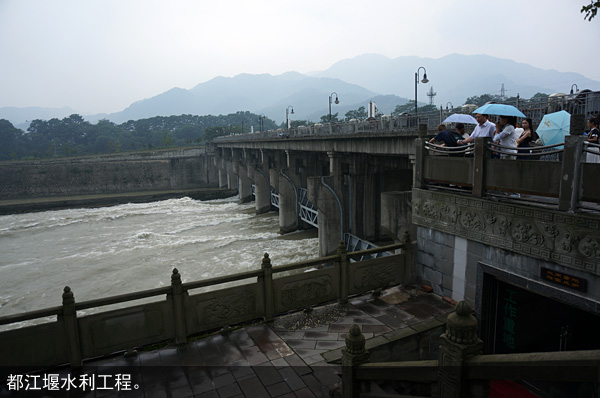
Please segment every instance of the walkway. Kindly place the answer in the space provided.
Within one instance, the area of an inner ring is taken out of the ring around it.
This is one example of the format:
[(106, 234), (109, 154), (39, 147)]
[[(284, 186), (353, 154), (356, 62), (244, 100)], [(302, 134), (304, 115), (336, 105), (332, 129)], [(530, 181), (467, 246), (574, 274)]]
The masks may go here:
[[(122, 355), (85, 362), (83, 372), (96, 374), (96, 389), (85, 394), (81, 392), (72, 396), (99, 397), (203, 397), (218, 398), (241, 397), (253, 398), (270, 397), (329, 397), (330, 390), (339, 386), (341, 369), (339, 362), (347, 331), (353, 323), (360, 324), (368, 349), (432, 328), (439, 335), (447, 315), (454, 307), (433, 293), (425, 293), (413, 287), (403, 289), (389, 288), (379, 296), (367, 295), (353, 298), (346, 307), (333, 304), (308, 311), (279, 317), (269, 324), (255, 324), (228, 332), (218, 333), (193, 340), (182, 346), (168, 346), (127, 356)], [(122, 384), (127, 390), (118, 392), (114, 387), (117, 374), (130, 375), (131, 384)], [(98, 375), (110, 375), (103, 386)], [(58, 372), (63, 378), (68, 373), (66, 369)], [(0, 397), (17, 395), (8, 395), (2, 390)], [(113, 387), (100, 391), (99, 386)], [(29, 393), (25, 397), (46, 395), (33, 395)]]

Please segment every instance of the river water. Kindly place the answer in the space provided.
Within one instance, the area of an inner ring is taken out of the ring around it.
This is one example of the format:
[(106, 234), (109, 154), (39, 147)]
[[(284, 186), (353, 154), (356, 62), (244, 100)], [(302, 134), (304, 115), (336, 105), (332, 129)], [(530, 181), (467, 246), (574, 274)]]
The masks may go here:
[(131, 204), (91, 209), (78, 209), (0, 216), (0, 316), (61, 305), (63, 288), (68, 285), (73, 291), (77, 302), (169, 285), (172, 268), (178, 268), (184, 282), (193, 281), (260, 268), (263, 255), (268, 252), (274, 266), (318, 257), (318, 240), (315, 234), (298, 232), (282, 236), (278, 234), (278, 214), (273, 212), (256, 216), (254, 203), (238, 204), (236, 198), (208, 201), (199, 201), (188, 198), (182, 198), (142, 204)]

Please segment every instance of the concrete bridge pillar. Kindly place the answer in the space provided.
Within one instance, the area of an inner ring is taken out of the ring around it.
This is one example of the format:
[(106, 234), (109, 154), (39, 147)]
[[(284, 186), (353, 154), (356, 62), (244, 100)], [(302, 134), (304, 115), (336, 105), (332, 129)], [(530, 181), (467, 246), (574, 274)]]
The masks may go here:
[(237, 160), (233, 162), (233, 172), (237, 177), (237, 181), (239, 200), (240, 203), (246, 203), (252, 201), (252, 183), (248, 175), (248, 171), (246, 170), (241, 162)]
[(218, 184), (219, 188), (227, 187), (228, 186), (227, 181), (227, 173), (225, 169), (219, 168), (218, 171)]
[(335, 253), (340, 242), (343, 238), (344, 225), (343, 220), (343, 207), (339, 194), (335, 192), (333, 185), (334, 177), (309, 177), (307, 180), (307, 190), (309, 200), (316, 205), (319, 211), (318, 222), (319, 252), (319, 256), (327, 256)]
[(206, 166), (206, 179), (207, 186), (218, 186), (218, 175), (217, 160), (216, 156), (212, 155), (207, 159)]
[(225, 161), (225, 165), (226, 185), (228, 189), (237, 189), (237, 178), (233, 170), (233, 162), (231, 161)]
[(269, 175), (264, 171), (260, 165), (252, 166), (254, 176), (253, 180), (255, 185), (255, 194), (256, 214), (260, 214), (268, 212), (271, 208), (271, 193), (269, 179)]
[(298, 194), (297, 189), (300, 188), (298, 175), (290, 169), (286, 168), (287, 169), (280, 169), (277, 176), (279, 197), (279, 221), (280, 233), (283, 234), (294, 231), (298, 229), (298, 207), (297, 198)]
[(355, 235), (368, 240), (373, 240), (377, 238), (379, 221), (377, 214), (377, 209), (380, 203), (379, 180), (379, 174), (369, 165), (368, 161), (365, 157), (359, 156), (353, 159), (350, 165), (350, 172), (345, 177), (346, 198), (348, 209), (348, 230)]

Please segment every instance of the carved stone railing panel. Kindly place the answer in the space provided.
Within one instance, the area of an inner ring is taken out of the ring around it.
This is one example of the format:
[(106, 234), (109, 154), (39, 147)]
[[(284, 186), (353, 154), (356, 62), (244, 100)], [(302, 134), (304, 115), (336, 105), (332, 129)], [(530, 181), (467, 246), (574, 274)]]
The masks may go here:
[[(32, 363), (38, 366), (49, 366), (69, 362), (68, 348), (63, 337), (64, 333), (63, 325), (61, 321), (25, 327), (8, 331), (2, 332), (2, 338), (0, 338), (0, 357), (0, 367), (11, 368), (32, 366)], [(20, 347), (21, 351), (18, 356), (5, 355), (15, 349), (15, 347)]]
[(198, 333), (204, 331), (257, 318), (263, 316), (263, 296), (259, 291), (260, 284), (254, 283), (248, 285), (238, 286), (195, 295), (189, 297), (188, 306), (188, 315), (187, 319), (191, 321), (187, 326), (188, 334)]
[(406, 282), (401, 280), (402, 274), (402, 267), (403, 255), (392, 255), (390, 256), (382, 257), (349, 264), (349, 277), (350, 281), (349, 290), (349, 295), (360, 294), (367, 291), (386, 287), (390, 285)]
[(295, 309), (301, 309), (324, 302), (331, 301), (337, 299), (339, 294), (339, 279), (337, 266), (328, 268), (306, 272), (281, 278), (274, 279), (274, 287), (275, 313), (283, 312)]
[(82, 317), (78, 320), (82, 354), (84, 358), (104, 355), (108, 352), (114, 352), (127, 349), (133, 346), (148, 344), (173, 338), (174, 333), (171, 307), (170, 302), (164, 301), (109, 311)]
[(427, 227), (475, 241), (543, 260), (549, 261), (600, 276), (600, 219), (599, 215), (583, 214), (574, 214), (519, 205), (510, 204), (454, 194), (413, 189), (413, 221), (416, 225)]

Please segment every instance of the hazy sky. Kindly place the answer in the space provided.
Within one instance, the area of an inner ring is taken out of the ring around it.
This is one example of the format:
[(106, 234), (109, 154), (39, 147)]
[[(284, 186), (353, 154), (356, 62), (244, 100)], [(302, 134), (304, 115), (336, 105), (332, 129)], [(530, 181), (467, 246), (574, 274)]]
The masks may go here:
[[(0, 0), (0, 107), (17, 106), (70, 107), (83, 114), (120, 111), (136, 100), (151, 97), (174, 87), (189, 89), (216, 76), (232, 76), (242, 73), (269, 73), (275, 75), (291, 70), (305, 73), (327, 69), (337, 61), (368, 53), (377, 53), (388, 57), (411, 56), (438, 58), (450, 54), (482, 54), (511, 59), (546, 69), (580, 73), (591, 79), (600, 80), (600, 15), (590, 22), (584, 20), (579, 9), (590, 0), (411, 0), (358, 1), (354, 0), (64, 0)], [(394, 93), (410, 97), (410, 93)]]

